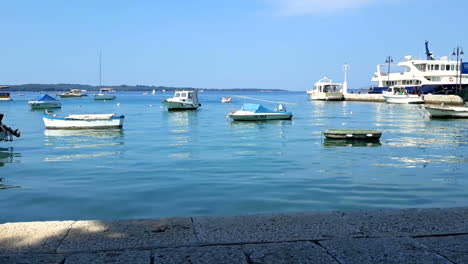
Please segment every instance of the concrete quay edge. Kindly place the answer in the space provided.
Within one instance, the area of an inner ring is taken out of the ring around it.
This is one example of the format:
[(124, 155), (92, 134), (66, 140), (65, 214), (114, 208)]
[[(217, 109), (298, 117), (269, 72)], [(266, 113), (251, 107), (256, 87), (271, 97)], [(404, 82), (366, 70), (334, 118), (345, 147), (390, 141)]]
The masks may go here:
[(0, 224), (0, 263), (55, 263), (59, 264), (82, 263), (145, 263), (149, 264), (166, 263), (468, 263), (468, 207), (444, 208), (356, 211), (309, 212), (230, 216), (209, 216), (103, 221), (60, 221), (8, 223)]

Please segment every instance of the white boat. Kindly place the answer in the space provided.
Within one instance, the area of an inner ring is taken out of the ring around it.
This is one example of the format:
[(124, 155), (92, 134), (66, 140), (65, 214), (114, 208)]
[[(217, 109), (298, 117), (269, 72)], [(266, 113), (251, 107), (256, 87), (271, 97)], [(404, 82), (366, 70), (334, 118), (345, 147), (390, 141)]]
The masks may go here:
[(45, 115), (43, 119), (46, 129), (96, 129), (119, 128), (123, 127), (124, 115), (108, 114), (77, 114), (75, 115), (69, 115), (66, 117), (60, 117), (56, 115)]
[[(4, 92), (0, 92), (0, 101), (11, 101), (12, 99), (10, 93), (11, 92), (5, 91)], [(5, 89), (10, 88), (9, 86), (0, 86), (0, 89)]]
[(231, 96), (227, 97), (222, 97), (221, 102), (224, 103), (231, 103), (232, 101), (232, 100)]
[(386, 58), (386, 63), (377, 65), (377, 71), (373, 74), (372, 81), (375, 85), (369, 89), (369, 93), (381, 93), (392, 86), (401, 86), (406, 87), (409, 93), (436, 94), (457, 94), (458, 90), (468, 88), (468, 73), (464, 69), (461, 73), (461, 62), (450, 58), (447, 56), (443, 56), (437, 59), (429, 49), (427, 40), (425, 44), (426, 51), (426, 55), (424, 59), (419, 59), (412, 56), (405, 56), (403, 61), (393, 64), (393, 60), (390, 56)]
[(169, 98), (163, 101), (163, 103), (167, 108), (169, 110), (195, 110), (201, 106), (201, 105), (198, 100), (198, 91), (196, 90), (186, 90), (182, 91), (176, 91), (173, 98)]
[(114, 92), (114, 90), (110, 88), (101, 88), (99, 92), (99, 93), (94, 95), (94, 100), (112, 100), (116, 99), (116, 96), (111, 94), (108, 94), (108, 92)]
[(447, 106), (449, 107), (441, 106), (424, 106), (425, 110), (429, 113), (430, 117), (435, 118), (468, 118), (468, 107), (463, 107)]
[(62, 98), (69, 98), (84, 97), (88, 95), (86, 94), (79, 89), (71, 89), (71, 91), (69, 92), (65, 92), (58, 95)]
[(154, 88), (152, 91), (153, 96), (154, 95), (156, 94), (156, 90)]
[(248, 103), (243, 105), (241, 109), (229, 113), (228, 116), (235, 121), (250, 121), (273, 120), (284, 120), (291, 119), (293, 115), (291, 112), (287, 112), (286, 108), (281, 104), (279, 105), (278, 109), (272, 110), (266, 108), (258, 104), (254, 104)]
[(62, 105), (61, 102), (56, 99), (52, 97), (47, 94), (39, 95), (39, 96), (33, 100), (31, 100), (28, 102), (31, 107), (31, 109), (46, 109), (57, 108), (61, 108)]
[(344, 100), (344, 97), (341, 89), (340, 88), (342, 84), (340, 83), (336, 83), (332, 82), (332, 80), (326, 77), (324, 77), (317, 82), (315, 83), (314, 88), (307, 91), (307, 93), (309, 96), (310, 100), (314, 100), (335, 101), (340, 101)]
[(384, 98), (387, 103), (404, 104), (420, 104), (424, 103), (424, 99), (421, 95), (413, 94), (408, 94), (407, 90), (405, 87), (399, 86), (391, 86), (388, 90), (383, 92), (382, 94)]
[(100, 52), (99, 61), (99, 85), (100, 89), (99, 93), (94, 95), (94, 100), (113, 100), (117, 97), (114, 95), (108, 94), (109, 92), (113, 92), (115, 91), (111, 88), (103, 88), (102, 85), (101, 72), (102, 74), (101, 59), (101, 54)]

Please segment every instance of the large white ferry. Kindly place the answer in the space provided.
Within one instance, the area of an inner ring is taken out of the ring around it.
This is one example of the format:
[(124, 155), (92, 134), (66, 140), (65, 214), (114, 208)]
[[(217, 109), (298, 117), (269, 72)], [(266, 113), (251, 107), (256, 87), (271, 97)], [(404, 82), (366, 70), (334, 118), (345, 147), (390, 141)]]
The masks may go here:
[[(377, 71), (373, 74), (372, 81), (378, 84), (370, 88), (369, 93), (381, 93), (387, 90), (391, 86), (396, 86), (405, 87), (409, 93), (420, 94), (458, 94), (468, 87), (468, 63), (460, 63), (462, 61), (452, 60), (447, 56), (443, 56), (435, 60), (433, 54), (429, 50), (428, 41), (426, 41), (426, 59), (416, 59), (411, 56), (405, 56), (404, 60), (395, 65), (391, 65), (392, 60), (389, 57), (386, 64), (381, 64), (377, 65)], [(393, 68), (397, 67), (401, 70), (397, 72), (390, 72), (390, 66)]]

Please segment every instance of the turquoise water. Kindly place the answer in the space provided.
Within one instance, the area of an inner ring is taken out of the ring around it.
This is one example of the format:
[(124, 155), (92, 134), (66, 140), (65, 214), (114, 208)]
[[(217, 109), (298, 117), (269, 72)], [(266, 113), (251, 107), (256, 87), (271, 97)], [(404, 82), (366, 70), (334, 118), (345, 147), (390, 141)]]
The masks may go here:
[[(203, 215), (225, 215), (314, 210), (343, 210), (389, 208), (468, 206), (468, 120), (432, 120), (423, 117), (418, 106), (389, 105), (382, 103), (342, 102), (310, 102), (304, 92), (244, 93), (245, 95), (263, 99), (292, 102), (287, 108), (295, 114), (293, 120), (252, 123), (231, 123), (226, 118), (227, 112), (240, 107), (244, 100), (236, 97), (231, 105), (220, 103), (221, 97), (233, 94), (216, 92), (199, 93), (202, 107), (199, 111), (167, 112), (161, 106), (161, 101), (173, 94), (144, 95), (136, 93), (118, 93), (115, 101), (94, 101), (90, 98), (62, 99), (63, 108), (56, 113), (63, 115), (70, 113), (104, 113), (115, 112), (126, 116), (123, 130), (97, 131), (45, 131), (41, 117), (42, 111), (30, 111), (27, 100), (37, 95), (29, 92), (22, 96), (15, 94), (13, 102), (0, 102), (0, 111), (6, 114), (5, 123), (22, 131), (22, 137), (12, 142), (0, 142), (0, 222), (17, 221), (77, 219), (113, 219)], [(354, 128), (379, 129), (384, 132), (379, 144), (332, 142), (322, 139), (321, 132), (329, 128)], [(263, 103), (265, 107), (275, 108), (273, 104)]]

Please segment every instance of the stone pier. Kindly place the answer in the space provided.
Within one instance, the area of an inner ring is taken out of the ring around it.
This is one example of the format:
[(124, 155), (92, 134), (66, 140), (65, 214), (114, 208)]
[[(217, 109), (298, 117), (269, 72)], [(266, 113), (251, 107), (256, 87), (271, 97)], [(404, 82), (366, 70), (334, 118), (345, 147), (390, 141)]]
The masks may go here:
[(162, 263), (240, 263), (244, 264), (263, 263), (323, 263), (329, 264), (360, 263), (438, 263), (457, 264), (468, 263), (468, 208), (450, 208), (446, 209), (422, 209), (327, 212), (305, 212), (301, 213), (212, 217), (199, 216), (175, 218), (104, 221), (59, 221), (8, 223), (0, 224), (0, 264), (46, 263), (48, 264), (109, 263), (155, 264)]

